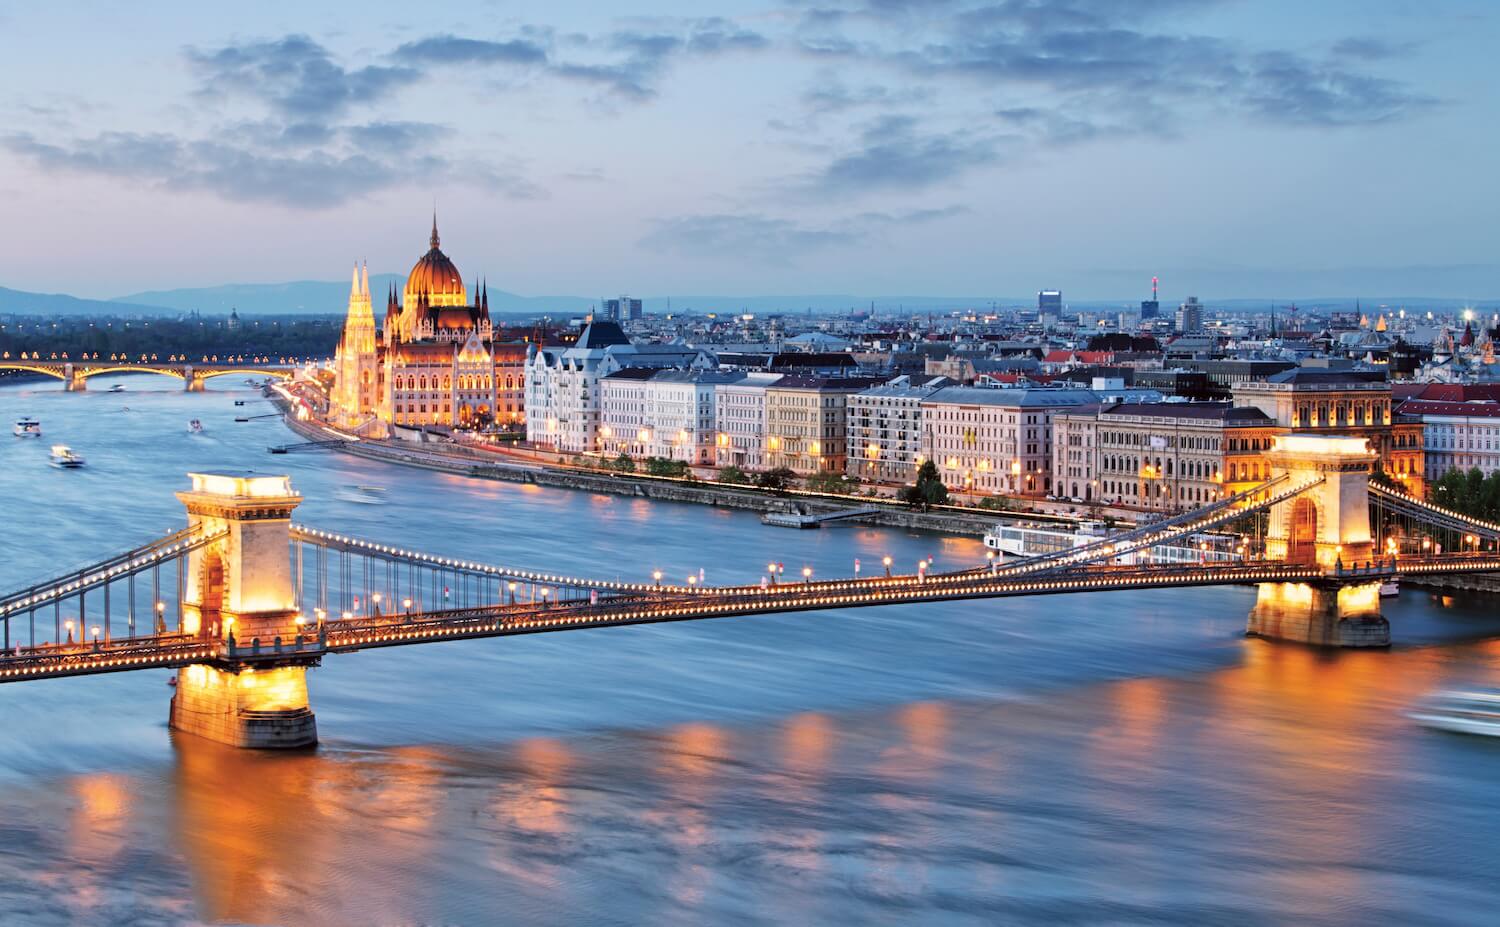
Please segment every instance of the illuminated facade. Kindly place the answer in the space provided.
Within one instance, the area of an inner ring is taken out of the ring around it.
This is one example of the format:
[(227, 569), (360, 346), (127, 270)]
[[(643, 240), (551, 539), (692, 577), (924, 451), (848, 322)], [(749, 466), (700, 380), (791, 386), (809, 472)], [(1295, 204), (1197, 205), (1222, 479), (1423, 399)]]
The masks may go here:
[(383, 436), (390, 426), (478, 427), (493, 424), (516, 427), (524, 422), (524, 370), (526, 344), (499, 342), (489, 314), (487, 287), (476, 283), (472, 297), (453, 262), (442, 252), (435, 218), (428, 252), (418, 260), (399, 295), (394, 288), (389, 292), (383, 327), (376, 335), (367, 272), (355, 273), (343, 335), (337, 350), (332, 406), (334, 421), (349, 429)]
[(1295, 434), (1363, 437), (1378, 454), (1381, 468), (1408, 492), (1420, 497), (1425, 493), (1425, 467), (1422, 421), (1393, 414), (1391, 387), (1381, 372), (1295, 368), (1272, 376), (1263, 381), (1241, 383), (1232, 388), (1235, 406), (1254, 406)]

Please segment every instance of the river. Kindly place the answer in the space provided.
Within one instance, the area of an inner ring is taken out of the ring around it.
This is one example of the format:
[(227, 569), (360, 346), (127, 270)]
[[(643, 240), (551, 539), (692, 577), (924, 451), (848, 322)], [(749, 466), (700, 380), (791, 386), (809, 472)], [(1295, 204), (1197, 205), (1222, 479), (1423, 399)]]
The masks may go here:
[[(167, 731), (166, 671), (0, 685), (0, 924), (474, 925), (1039, 924), (1492, 924), (1500, 899), (1495, 867), (1500, 839), (1500, 744), (1419, 729), (1402, 712), (1435, 687), (1500, 683), (1500, 619), (1492, 599), (1437, 596), (1410, 588), (1386, 609), (1397, 645), (1387, 653), (1329, 653), (1242, 638), (1251, 590), (1207, 589), (1048, 597), (744, 618), (420, 646), (332, 657), (308, 676), (322, 746), (294, 755), (238, 751)], [(908, 569), (930, 554), (940, 571), (983, 561), (978, 541), (855, 526), (801, 532), (766, 527), (751, 513), (478, 481), (325, 453), (269, 456), (266, 446), (297, 440), (276, 420), (232, 421), (273, 410), (237, 380), (194, 395), (164, 377), (99, 378), (75, 395), (50, 382), (0, 385), (0, 416), (40, 418), (44, 440), (0, 439), (0, 591), (19, 587), (181, 527), (186, 470), (226, 467), (288, 473), (305, 498), (298, 521), (438, 554), (645, 581), (657, 567), (673, 578), (702, 570), (708, 583), (757, 580), (770, 560), (830, 578), (889, 555)], [(389, 505), (340, 502), (335, 488), (353, 483), (386, 487)], [(48, 468), (46, 446), (65, 441), (89, 459), (79, 472)]]

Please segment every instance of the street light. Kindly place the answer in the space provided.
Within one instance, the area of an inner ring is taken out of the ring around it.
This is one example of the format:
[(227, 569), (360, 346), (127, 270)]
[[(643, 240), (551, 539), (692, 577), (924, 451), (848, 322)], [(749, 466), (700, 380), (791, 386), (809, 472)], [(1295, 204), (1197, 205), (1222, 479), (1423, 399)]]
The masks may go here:
[(509, 581), (507, 584), (510, 604), (514, 605), (516, 600), (517, 583), (513, 581)]
[(810, 583), (813, 570), (809, 567), (804, 567), (802, 570), (802, 574), (804, 577), (805, 582)]
[(72, 630), (75, 623), (71, 620), (64, 621), (64, 627), (66, 631), (66, 644), (72, 644)]
[(663, 576), (663, 572), (659, 569), (653, 571), (653, 578), (656, 585), (660, 587)]
[(891, 568), (893, 560), (891, 556), (888, 555), (883, 557), (882, 561), (884, 568), (886, 577), (890, 579), (891, 573)]

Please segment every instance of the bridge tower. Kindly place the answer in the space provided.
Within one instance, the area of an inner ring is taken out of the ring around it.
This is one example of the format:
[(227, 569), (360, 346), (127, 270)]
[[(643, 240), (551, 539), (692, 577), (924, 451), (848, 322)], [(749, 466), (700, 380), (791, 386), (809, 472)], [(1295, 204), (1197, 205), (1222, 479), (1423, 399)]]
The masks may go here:
[(179, 672), (169, 725), (174, 729), (240, 747), (283, 748), (310, 746), (317, 742), (315, 719), (308, 702), (306, 670), (317, 658), (287, 653), (301, 631), (290, 562), (290, 515), (301, 500), (285, 475), (259, 475), (249, 472), (191, 472), (192, 489), (176, 495), (187, 507), (189, 522), (215, 540), (189, 553), (186, 571), (182, 631), (218, 642), (220, 657), (213, 662), (188, 666)]
[(1380, 614), (1379, 581), (1340, 577), (1345, 568), (1371, 561), (1374, 556), (1368, 512), (1368, 478), (1377, 455), (1363, 438), (1288, 435), (1277, 438), (1275, 447), (1265, 454), (1275, 476), (1289, 476), (1291, 485), (1315, 484), (1310, 489), (1272, 506), (1266, 540), (1266, 557), (1321, 568), (1324, 577), (1304, 583), (1261, 583), (1246, 633), (1251, 635), (1333, 647), (1382, 647), (1390, 645), (1389, 624)]

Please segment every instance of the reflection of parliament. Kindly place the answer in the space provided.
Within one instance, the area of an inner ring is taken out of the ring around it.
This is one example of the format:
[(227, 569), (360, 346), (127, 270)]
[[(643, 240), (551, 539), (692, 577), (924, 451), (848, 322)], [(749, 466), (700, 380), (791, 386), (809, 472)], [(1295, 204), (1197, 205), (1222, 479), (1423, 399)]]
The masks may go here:
[(523, 375), (527, 346), (524, 341), (503, 342), (490, 317), (486, 287), (476, 282), (471, 298), (455, 265), (439, 248), (440, 239), (434, 217), (429, 251), (416, 262), (399, 297), (394, 286), (388, 294), (385, 321), (378, 335), (373, 315), (367, 268), (356, 268), (351, 288), (347, 317), (336, 355), (331, 413), (339, 425), (372, 436), (386, 435), (391, 425), (469, 427), (495, 423), (509, 427), (524, 422)]

